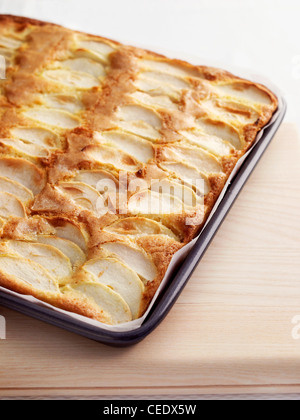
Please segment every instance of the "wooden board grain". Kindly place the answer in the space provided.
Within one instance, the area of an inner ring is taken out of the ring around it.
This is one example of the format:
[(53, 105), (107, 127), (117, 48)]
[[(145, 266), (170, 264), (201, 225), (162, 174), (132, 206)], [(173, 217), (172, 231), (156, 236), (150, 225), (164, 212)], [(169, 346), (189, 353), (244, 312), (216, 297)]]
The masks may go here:
[(284, 124), (246, 186), (174, 308), (159, 328), (141, 343), (131, 348), (121, 349), (110, 348), (0, 307), (0, 315), (5, 316), (7, 324), (7, 340), (0, 340), (0, 396), (51, 396), (154, 395), (162, 394), (166, 395), (214, 393), (300, 392), (300, 341), (292, 338), (292, 319), (300, 313), (300, 143), (294, 125)]

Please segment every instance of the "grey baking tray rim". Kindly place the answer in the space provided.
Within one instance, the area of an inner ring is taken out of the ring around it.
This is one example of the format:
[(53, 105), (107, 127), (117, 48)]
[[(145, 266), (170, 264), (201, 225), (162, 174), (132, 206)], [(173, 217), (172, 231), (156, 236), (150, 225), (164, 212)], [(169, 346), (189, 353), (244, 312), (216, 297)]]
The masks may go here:
[(13, 296), (3, 291), (0, 291), (0, 304), (16, 311), (89, 338), (107, 345), (123, 347), (138, 343), (151, 333), (162, 321), (167, 315), (175, 303), (204, 254), (249, 177), (278, 130), (285, 116), (287, 108), (286, 101), (282, 98), (283, 106), (279, 116), (275, 122), (269, 127), (265, 131), (262, 138), (252, 150), (243, 164), (238, 173), (233, 180), (216, 212), (204, 229), (198, 240), (178, 270), (176, 274), (159, 296), (147, 318), (141, 327), (129, 332), (119, 332), (109, 331), (100, 327), (89, 325), (81, 321), (71, 319), (63, 313), (54, 312), (51, 308), (43, 307), (31, 302), (27, 302), (18, 297)]

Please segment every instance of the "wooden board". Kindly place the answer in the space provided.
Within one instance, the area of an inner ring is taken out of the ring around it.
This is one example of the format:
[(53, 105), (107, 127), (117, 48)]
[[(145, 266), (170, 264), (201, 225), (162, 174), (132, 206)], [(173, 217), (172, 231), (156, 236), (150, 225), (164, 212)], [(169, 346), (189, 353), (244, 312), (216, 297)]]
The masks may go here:
[(110, 348), (0, 307), (0, 315), (5, 316), (7, 323), (7, 340), (0, 340), (0, 396), (76, 396), (176, 394), (284, 392), (300, 392), (300, 340), (292, 339), (293, 319), (300, 311), (300, 143), (294, 126), (285, 123), (255, 171), (198, 268), (174, 308), (159, 328), (141, 343), (131, 348), (121, 349)]

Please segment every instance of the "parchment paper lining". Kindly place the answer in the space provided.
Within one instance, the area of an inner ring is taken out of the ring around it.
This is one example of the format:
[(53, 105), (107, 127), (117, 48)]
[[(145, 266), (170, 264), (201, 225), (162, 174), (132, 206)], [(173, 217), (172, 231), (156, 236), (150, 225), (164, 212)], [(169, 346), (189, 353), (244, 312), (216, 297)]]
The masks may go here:
[[(56, 312), (62, 313), (72, 320), (77, 320), (89, 325), (98, 327), (102, 329), (118, 332), (125, 332), (137, 329), (142, 325), (153, 306), (158, 296), (164, 288), (172, 276), (174, 269), (187, 255), (201, 235), (201, 234), (175, 254), (169, 266), (165, 276), (150, 305), (143, 317), (125, 324), (110, 326), (83, 316), (57, 308), (47, 303), (41, 301), (31, 296), (23, 295), (14, 292), (0, 286), (0, 290), (6, 293), (37, 305), (49, 308)], [(277, 119), (283, 107), (282, 96), (281, 90), (266, 78), (260, 75), (254, 74), (250, 71), (236, 67), (230, 67), (221, 63), (213, 62), (212, 66), (225, 69), (240, 77), (265, 85), (278, 97), (279, 103), (278, 109), (270, 122), (258, 135), (256, 141), (246, 154), (240, 159), (228, 180), (207, 221), (205, 227), (222, 201), (229, 186), (232, 180), (255, 145), (259, 142), (263, 135), (266, 128), (273, 124)], [(179, 58), (195, 64), (205, 63), (208, 61), (199, 58), (180, 54)], [(173, 56), (176, 54), (152, 48), (152, 50), (167, 56)]]

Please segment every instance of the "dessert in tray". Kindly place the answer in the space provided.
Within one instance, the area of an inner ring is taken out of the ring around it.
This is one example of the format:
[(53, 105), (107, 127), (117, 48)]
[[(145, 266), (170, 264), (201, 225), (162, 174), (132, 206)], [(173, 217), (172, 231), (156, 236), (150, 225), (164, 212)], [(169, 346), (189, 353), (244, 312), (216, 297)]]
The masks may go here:
[(32, 296), (56, 306), (112, 325), (130, 321), (143, 315), (163, 278), (174, 254), (199, 234), (238, 159), (253, 145), (259, 131), (269, 122), (277, 108), (277, 98), (266, 88), (218, 69), (193, 65), (95, 36), (77, 32), (55, 25), (19, 17), (0, 16), (0, 54), (6, 58), (6, 78), (0, 81), (0, 285), (13, 291)]

